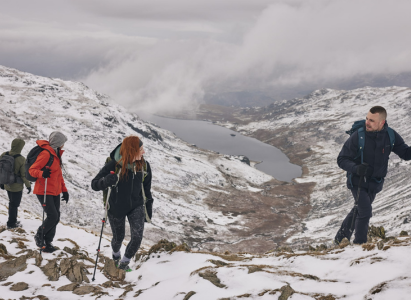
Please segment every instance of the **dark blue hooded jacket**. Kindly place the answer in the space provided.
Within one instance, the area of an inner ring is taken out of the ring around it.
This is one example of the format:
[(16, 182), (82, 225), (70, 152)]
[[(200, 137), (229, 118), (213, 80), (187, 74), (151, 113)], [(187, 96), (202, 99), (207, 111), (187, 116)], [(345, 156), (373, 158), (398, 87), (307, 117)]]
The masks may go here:
[[(387, 130), (388, 125), (386, 123), (381, 131), (377, 132), (369, 132), (365, 131), (365, 143), (363, 153), (363, 157), (364, 163), (368, 163), (369, 167), (373, 170), (372, 175), (366, 178), (365, 182), (361, 186), (368, 189), (370, 191), (377, 193), (381, 191), (383, 187), (384, 179), (387, 173), (389, 156), (391, 153), (391, 148), (389, 136)], [(338, 166), (347, 172), (347, 187), (351, 190), (354, 186), (358, 187), (359, 181), (359, 177), (356, 173), (357, 165), (361, 164), (361, 158), (354, 159), (358, 154), (359, 149), (358, 144), (358, 132), (356, 131), (347, 140), (338, 156), (337, 160)], [(395, 138), (395, 143), (392, 151), (402, 159), (407, 160), (411, 160), (411, 148), (407, 145), (399, 134), (394, 130)]]

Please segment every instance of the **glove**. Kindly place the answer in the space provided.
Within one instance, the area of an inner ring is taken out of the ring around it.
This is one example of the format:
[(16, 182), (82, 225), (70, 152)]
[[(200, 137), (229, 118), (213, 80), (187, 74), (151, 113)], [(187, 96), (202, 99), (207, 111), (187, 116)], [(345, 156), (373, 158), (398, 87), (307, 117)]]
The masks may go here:
[(117, 183), (118, 179), (118, 178), (117, 174), (111, 174), (111, 173), (107, 175), (104, 178), (104, 184), (106, 188), (111, 186)]
[(366, 164), (360, 164), (362, 165), (357, 165), (356, 170), (356, 174), (361, 177), (361, 176), (370, 177), (372, 176), (374, 169), (368, 165)]
[(67, 202), (65, 203), (67, 204), (69, 199), (69, 195), (68, 192), (63, 192), (62, 195), (63, 193), (62, 200)]
[(47, 168), (43, 170), (42, 177), (45, 178), (50, 178), (51, 171), (49, 171), (51, 170)]
[(0, 189), (4, 190), (4, 184), (0, 184)]
[(29, 187), (27, 187), (28, 192), (26, 193), (29, 194), (30, 194), (31, 190), (32, 190), (30, 185)]

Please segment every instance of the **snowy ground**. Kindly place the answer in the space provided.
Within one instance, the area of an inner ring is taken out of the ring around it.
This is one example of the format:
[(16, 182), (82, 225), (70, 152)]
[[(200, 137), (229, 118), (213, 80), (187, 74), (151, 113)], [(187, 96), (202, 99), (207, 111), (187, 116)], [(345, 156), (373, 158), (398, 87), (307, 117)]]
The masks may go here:
[[(147, 261), (147, 256), (131, 263), (132, 272), (127, 273), (124, 281), (119, 281), (117, 286), (112, 286), (109, 279), (98, 268), (95, 282), (91, 281), (98, 239), (97, 235), (80, 228), (59, 224), (57, 230), (55, 245), (62, 249), (66, 247), (73, 249), (78, 245), (77, 251), (84, 254), (92, 260), (76, 259), (79, 263), (84, 262), (89, 274), (87, 275), (89, 283), (79, 281), (73, 291), (61, 291), (57, 289), (73, 283), (67, 277), (61, 275), (62, 259), (74, 257), (65, 250), (59, 250), (52, 254), (43, 253), (43, 260), (40, 266), (36, 266), (34, 257), (28, 259), (26, 268), (0, 282), (0, 297), (7, 299), (31, 299), (42, 294), (49, 299), (97, 299), (140, 299), (212, 300), (217, 299), (278, 299), (282, 293), (281, 288), (288, 285), (296, 292), (287, 299), (294, 300), (316, 299), (320, 300), (347, 299), (408, 299), (411, 292), (411, 280), (409, 271), (411, 267), (411, 237), (399, 237), (385, 243), (383, 250), (378, 250), (374, 243), (367, 244), (371, 250), (367, 250), (360, 246), (351, 246), (314, 252), (273, 252), (258, 256), (247, 254), (180, 252), (169, 253), (165, 252), (152, 253)], [(40, 223), (38, 217), (29, 212), (22, 212), (20, 216), (25, 232), (5, 230), (0, 233), (0, 250), (2, 244), (7, 247), (8, 256), (0, 254), (0, 277), (5, 266), (1, 264), (26, 254), (36, 249), (33, 238), (34, 230)], [(41, 268), (56, 260), (57, 280), (50, 281)], [(108, 235), (103, 237), (101, 256), (111, 257)], [(7, 216), (7, 208), (0, 204), (0, 222), (5, 224)], [(27, 283), (27, 289), (20, 291), (12, 291), (13, 285), (20, 282)], [(81, 287), (100, 287), (84, 295), (76, 295)], [(99, 267), (103, 268), (103, 264), (99, 262)], [(34, 299), (47, 299), (39, 297)]]

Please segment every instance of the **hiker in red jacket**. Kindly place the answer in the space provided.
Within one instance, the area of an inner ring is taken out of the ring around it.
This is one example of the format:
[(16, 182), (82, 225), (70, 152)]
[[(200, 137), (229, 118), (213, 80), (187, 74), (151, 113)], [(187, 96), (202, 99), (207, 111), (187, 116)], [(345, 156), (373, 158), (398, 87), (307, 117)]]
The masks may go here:
[[(29, 170), (30, 175), (38, 179), (36, 180), (33, 194), (36, 194), (39, 201), (42, 205), (47, 217), (42, 225), (38, 228), (35, 240), (37, 246), (44, 249), (42, 251), (50, 253), (56, 250), (52, 244), (56, 231), (56, 227), (60, 219), (60, 194), (63, 194), (62, 200), (68, 202), (69, 196), (62, 174), (62, 161), (61, 157), (64, 151), (62, 149), (68, 138), (60, 132), (56, 131), (50, 134), (49, 141), (41, 140), (37, 141), (38, 146), (46, 150), (41, 152)], [(50, 167), (45, 168), (50, 158), (51, 154), (54, 158), (53, 162)], [(45, 206), (43, 206), (45, 194), (46, 194)]]

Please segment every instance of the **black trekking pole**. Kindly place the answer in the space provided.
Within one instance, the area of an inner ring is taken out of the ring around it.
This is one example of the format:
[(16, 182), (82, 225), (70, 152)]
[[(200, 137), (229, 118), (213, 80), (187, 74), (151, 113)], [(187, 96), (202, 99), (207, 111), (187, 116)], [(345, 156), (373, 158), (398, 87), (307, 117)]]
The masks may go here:
[[(43, 202), (42, 207), (43, 205), (43, 216), (42, 225), (41, 238), (41, 242), (40, 255), (42, 254), (42, 250), (45, 249), (44, 240), (44, 220), (46, 204), (46, 199), (47, 193), (46, 195), (47, 187), (47, 179), (49, 178), (45, 178), (45, 188)], [(49, 167), (47, 166), (44, 168), (49, 169)]]
[[(362, 182), (364, 181), (365, 175), (361, 176), (360, 178), (357, 193), (356, 197), (355, 198), (355, 203), (354, 208), (352, 221), (350, 229), (350, 234), (352, 234), (354, 230), (355, 226), (355, 223), (358, 212), (358, 203), (360, 192)], [(363, 163), (363, 165), (367, 166), (368, 169), (368, 165), (367, 163)]]
[[(93, 283), (95, 279), (95, 277), (96, 269), (99, 256), (101, 243), (104, 226), (106, 222), (107, 216), (109, 198), (111, 193), (111, 188), (110, 186), (107, 195), (105, 206), (105, 214), (102, 220), (102, 225), (100, 237), (98, 247), (96, 251), (97, 251), (96, 261), (95, 262), (94, 271), (92, 279)], [(112, 171), (109, 173), (114, 174), (116, 173)]]

